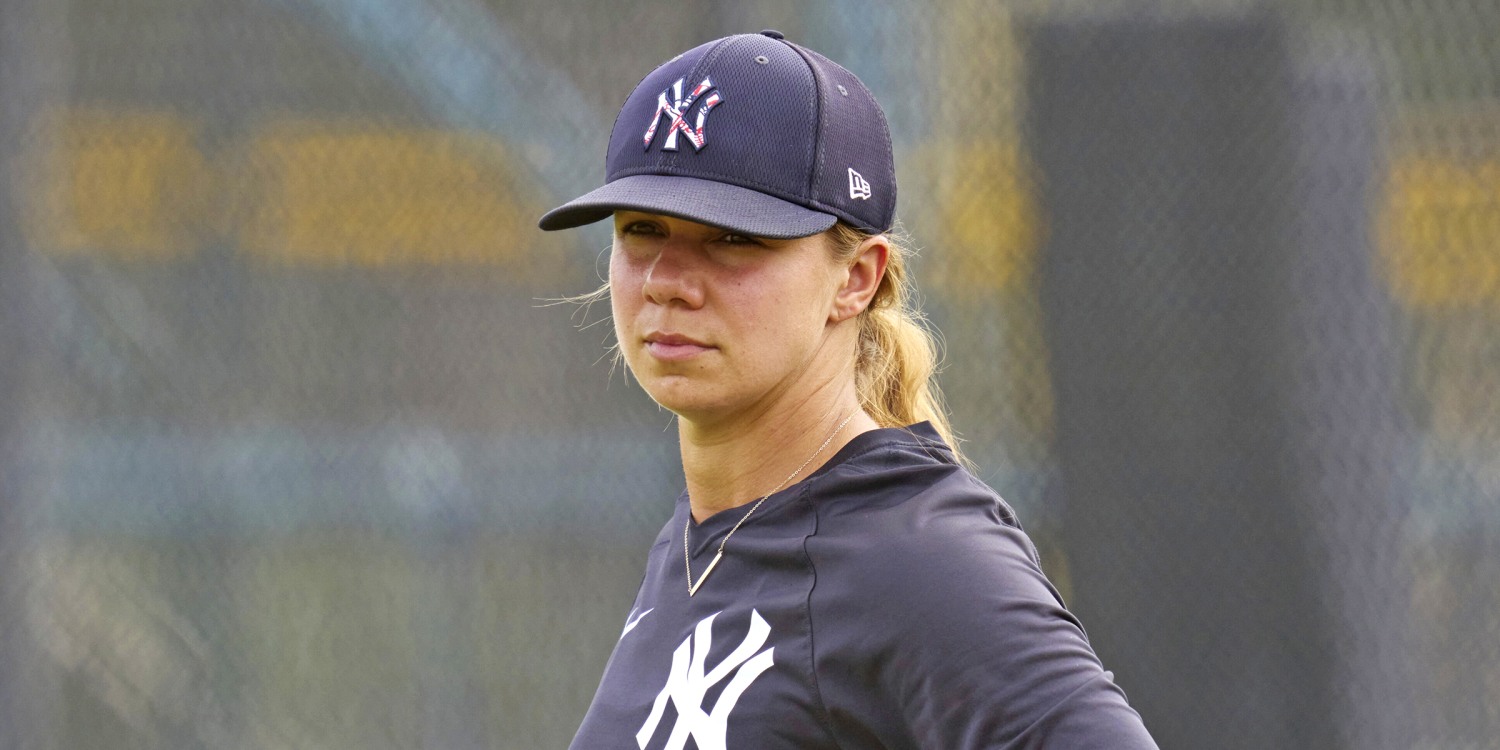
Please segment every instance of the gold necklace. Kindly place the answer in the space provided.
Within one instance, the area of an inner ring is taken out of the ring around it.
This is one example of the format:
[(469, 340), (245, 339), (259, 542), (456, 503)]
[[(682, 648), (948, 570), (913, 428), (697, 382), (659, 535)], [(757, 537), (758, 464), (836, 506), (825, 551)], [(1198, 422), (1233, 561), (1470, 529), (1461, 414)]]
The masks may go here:
[(784, 487), (830, 444), (834, 437), (840, 433), (858, 411), (857, 409), (849, 414), (807, 459), (772, 491), (758, 500), (751, 508), (734, 526), (722, 541), (715, 556), (695, 584), (691, 569), (689, 549), (689, 530), (692, 519), (690, 506), (688, 517), (684, 524), (684, 558), (689, 596), (693, 596), (715, 568), (722, 557), (728, 540), (749, 517), (771, 496)]

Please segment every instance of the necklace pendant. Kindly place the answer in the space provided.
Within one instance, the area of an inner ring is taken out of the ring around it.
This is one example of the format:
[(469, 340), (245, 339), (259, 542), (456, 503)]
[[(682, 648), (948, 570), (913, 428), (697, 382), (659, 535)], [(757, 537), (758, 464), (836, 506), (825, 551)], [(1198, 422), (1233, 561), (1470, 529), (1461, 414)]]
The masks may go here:
[(689, 581), (689, 593), (690, 597), (694, 595), (708, 577), (722, 557), (722, 549), (715, 556), (699, 578), (696, 583)]

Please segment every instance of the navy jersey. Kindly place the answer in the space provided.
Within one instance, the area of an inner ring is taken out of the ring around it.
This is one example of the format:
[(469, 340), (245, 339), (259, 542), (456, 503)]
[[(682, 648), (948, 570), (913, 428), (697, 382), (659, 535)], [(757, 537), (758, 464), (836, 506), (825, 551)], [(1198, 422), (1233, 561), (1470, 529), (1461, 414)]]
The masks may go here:
[[(723, 559), (694, 597), (688, 597), (682, 531), (691, 514), (685, 494), (650, 551), (645, 578), (588, 712), (571, 746), (576, 750), (735, 750), (1049, 748), (1131, 750), (1156, 747), (1135, 711), (1095, 657), (1082, 628), (1042, 573), (1034, 548), (1004, 501), (957, 463), (931, 425), (885, 429), (860, 434), (814, 474), (769, 498), (729, 542)], [(700, 575), (746, 508), (719, 513), (689, 529), (689, 547), (695, 575)]]

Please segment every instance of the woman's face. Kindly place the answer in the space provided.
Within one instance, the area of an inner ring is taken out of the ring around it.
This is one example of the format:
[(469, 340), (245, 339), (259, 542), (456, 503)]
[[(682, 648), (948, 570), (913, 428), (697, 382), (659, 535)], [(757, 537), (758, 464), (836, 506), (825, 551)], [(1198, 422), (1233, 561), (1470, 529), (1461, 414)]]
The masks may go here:
[(711, 419), (763, 412), (784, 396), (816, 385), (820, 374), (837, 374), (853, 354), (853, 347), (828, 346), (836, 314), (835, 296), (849, 274), (835, 263), (824, 235), (788, 240), (767, 240), (662, 215), (616, 211), (610, 273), (612, 310), (620, 350), (635, 377), (656, 402), (686, 419)]

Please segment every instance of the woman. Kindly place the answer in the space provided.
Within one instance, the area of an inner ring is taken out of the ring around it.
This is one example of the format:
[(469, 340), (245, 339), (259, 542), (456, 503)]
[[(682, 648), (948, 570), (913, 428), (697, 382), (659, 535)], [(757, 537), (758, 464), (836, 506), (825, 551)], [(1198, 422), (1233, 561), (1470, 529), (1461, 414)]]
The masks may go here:
[(908, 306), (904, 250), (892, 237), (896, 188), (889, 136), (882, 111), (858, 78), (825, 58), (769, 31), (717, 40), (684, 53), (649, 73), (627, 100), (611, 132), (605, 185), (544, 215), (542, 229), (564, 229), (612, 217), (615, 228), (608, 287), (620, 353), (643, 389), (677, 416), (686, 490), (650, 553), (645, 579), (573, 747), (681, 750), (807, 748), (1147, 748), (1156, 747), (1040, 569), (1034, 549), (1004, 501), (962, 467), (935, 386), (933, 345)]

